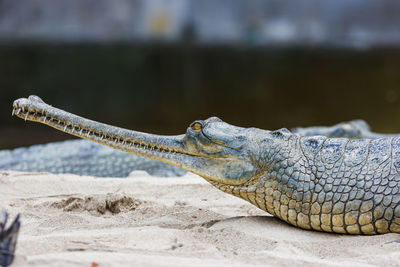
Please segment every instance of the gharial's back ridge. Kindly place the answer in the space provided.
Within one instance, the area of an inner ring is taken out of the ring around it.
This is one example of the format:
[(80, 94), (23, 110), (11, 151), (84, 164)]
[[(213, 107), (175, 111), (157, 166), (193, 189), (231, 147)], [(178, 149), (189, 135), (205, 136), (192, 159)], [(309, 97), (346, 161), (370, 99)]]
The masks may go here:
[(270, 131), (253, 128), (243, 128), (230, 125), (215, 117), (202, 121), (197, 121), (189, 126), (185, 134), (174, 136), (155, 135), (128, 130), (88, 120), (45, 104), (39, 97), (32, 96), (27, 99), (19, 99), (14, 102), (13, 111), (18, 117), (43, 123), (65, 132), (131, 153), (165, 162), (192, 172), (199, 175), (221, 190), (244, 199), (277, 217), (291, 224), (302, 228), (328, 232), (355, 234), (374, 234), (392, 232), (400, 232), (400, 176), (398, 172), (400, 165), (400, 138), (396, 136), (380, 136), (370, 133), (370, 139), (329, 138), (322, 136), (304, 136), (292, 133), (285, 129)]

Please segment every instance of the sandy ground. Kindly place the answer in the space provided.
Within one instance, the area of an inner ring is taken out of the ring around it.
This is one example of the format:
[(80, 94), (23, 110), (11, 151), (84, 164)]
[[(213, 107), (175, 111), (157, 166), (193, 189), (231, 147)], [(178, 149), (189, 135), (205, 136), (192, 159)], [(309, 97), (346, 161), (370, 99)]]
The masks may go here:
[(400, 235), (392, 234), (372, 236), (350, 236), (315, 232), (302, 230), (283, 223), (244, 201), (219, 191), (197, 176), (189, 174), (182, 178), (155, 178), (142, 173), (135, 173), (132, 177), (124, 179), (112, 179), (36, 173), (0, 172), (0, 207), (8, 210), (13, 218), (18, 213), (22, 213), (22, 226), (17, 247), (17, 257), (13, 266), (91, 266), (94, 261), (99, 267), (110, 266), (247, 266), (257, 265), (278, 266), (366, 266), (370, 265), (393, 266), (400, 266)]

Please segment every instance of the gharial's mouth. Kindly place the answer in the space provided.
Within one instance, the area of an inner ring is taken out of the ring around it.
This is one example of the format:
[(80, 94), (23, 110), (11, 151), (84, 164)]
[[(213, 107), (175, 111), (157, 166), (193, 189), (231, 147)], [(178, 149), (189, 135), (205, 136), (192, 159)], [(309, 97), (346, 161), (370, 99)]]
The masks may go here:
[[(66, 119), (65, 118), (65, 114), (61, 114), (65, 111), (59, 110), (60, 116), (48, 112), (43, 108), (36, 108), (30, 105), (29, 99), (19, 99), (14, 102), (13, 106), (12, 115), (15, 115), (25, 120), (40, 122), (67, 133), (83, 138), (88, 139), (108, 145), (112, 144), (114, 146), (129, 147), (136, 150), (141, 153), (151, 153), (155, 155), (157, 154), (161, 155), (162, 154), (168, 157), (168, 155), (175, 156), (178, 154), (195, 157), (199, 156), (188, 152), (177, 146), (171, 146), (150, 142), (112, 133), (79, 123), (75, 123)], [(50, 106), (44, 103), (43, 104), (50, 107)], [(128, 152), (133, 152), (129, 150)]]

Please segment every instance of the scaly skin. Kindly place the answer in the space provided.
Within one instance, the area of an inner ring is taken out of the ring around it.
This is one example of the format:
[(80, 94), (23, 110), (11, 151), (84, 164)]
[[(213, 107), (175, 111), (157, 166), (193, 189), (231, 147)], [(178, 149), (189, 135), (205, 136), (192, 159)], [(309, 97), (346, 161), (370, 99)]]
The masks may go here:
[(300, 135), (307, 136), (311, 136), (322, 135), (327, 137), (336, 138), (347, 138), (356, 139), (367, 138), (372, 139), (392, 137), (400, 137), (400, 134), (388, 134), (376, 133), (371, 131), (369, 125), (365, 121), (361, 120), (353, 120), (346, 122), (342, 122), (332, 126), (314, 126), (305, 128), (301, 127), (294, 128), (292, 131)]
[(352, 140), (341, 138), (332, 139), (322, 136), (303, 137), (292, 133), (285, 129), (270, 131), (253, 128), (243, 128), (230, 125), (215, 117), (202, 121), (196, 121), (189, 127), (185, 135), (171, 136), (153, 135), (119, 128), (91, 121), (49, 106), (36, 96), (14, 101), (13, 113), (22, 118), (47, 124), (62, 131), (135, 154), (159, 160), (182, 168), (200, 175), (216, 187), (223, 191), (244, 199), (277, 217), (300, 228), (329, 232), (356, 234), (374, 234), (392, 232), (400, 232), (400, 199), (399, 186), (400, 176), (398, 172), (400, 165), (400, 138), (396, 137)]
[(398, 171), (400, 167), (400, 138), (395, 138), (368, 140), (329, 139), (321, 136), (311, 137), (301, 137), (284, 132), (280, 132), (286, 145), (278, 144), (266, 151), (264, 158), (270, 164), (254, 183), (238, 187), (228, 186), (210, 182), (223, 191), (242, 198), (291, 224), (302, 228), (330, 232), (356, 234), (371, 234), (393, 232), (400, 232), (400, 200), (399, 185), (400, 177)]
[(0, 170), (61, 173), (70, 173), (80, 175), (87, 175), (99, 177), (127, 177), (131, 172), (140, 170), (154, 176), (163, 177), (180, 176), (184, 175), (186, 171), (164, 163), (110, 148), (90, 141), (78, 139), (33, 146), (17, 148), (12, 150), (0, 150)]

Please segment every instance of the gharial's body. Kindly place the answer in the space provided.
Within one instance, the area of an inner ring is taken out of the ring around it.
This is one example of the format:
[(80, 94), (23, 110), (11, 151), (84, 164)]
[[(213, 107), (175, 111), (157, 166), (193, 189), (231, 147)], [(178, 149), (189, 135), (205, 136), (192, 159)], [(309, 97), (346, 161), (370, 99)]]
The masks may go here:
[(274, 215), (294, 225), (307, 229), (312, 229), (330, 232), (358, 234), (370, 234), (392, 232), (400, 232), (400, 138), (368, 140), (329, 139), (325, 137), (303, 137), (276, 130), (276, 134), (281, 135), (282, 141), (265, 150), (264, 159), (268, 166), (261, 167), (263, 171), (253, 184), (247, 183), (242, 186), (228, 186), (210, 182), (223, 191), (243, 198)]
[(357, 234), (372, 234), (392, 232), (400, 232), (400, 138), (394, 137), (352, 140), (343, 138), (332, 139), (322, 136), (306, 137), (292, 133), (285, 129), (270, 131), (253, 128), (243, 128), (230, 125), (215, 117), (202, 121), (196, 121), (187, 130), (186, 135), (170, 136), (153, 135), (127, 130), (91, 121), (49, 106), (38, 97), (32, 96), (28, 99), (19, 99), (14, 102), (14, 111), (19, 117), (44, 123), (63, 131), (72, 134), (125, 151), (165, 162), (198, 174), (221, 190), (242, 198), (289, 223), (302, 228), (330, 232)]
[(117, 150), (92, 142), (85, 140), (80, 139), (76, 140), (70, 140), (45, 144), (40, 144), (27, 147), (22, 147), (10, 150), (0, 150), (0, 170), (24, 171), (33, 172), (70, 173), (80, 175), (88, 175), (98, 177), (127, 177), (134, 171), (144, 171), (151, 175), (160, 177), (183, 176), (187, 171), (168, 164)]

